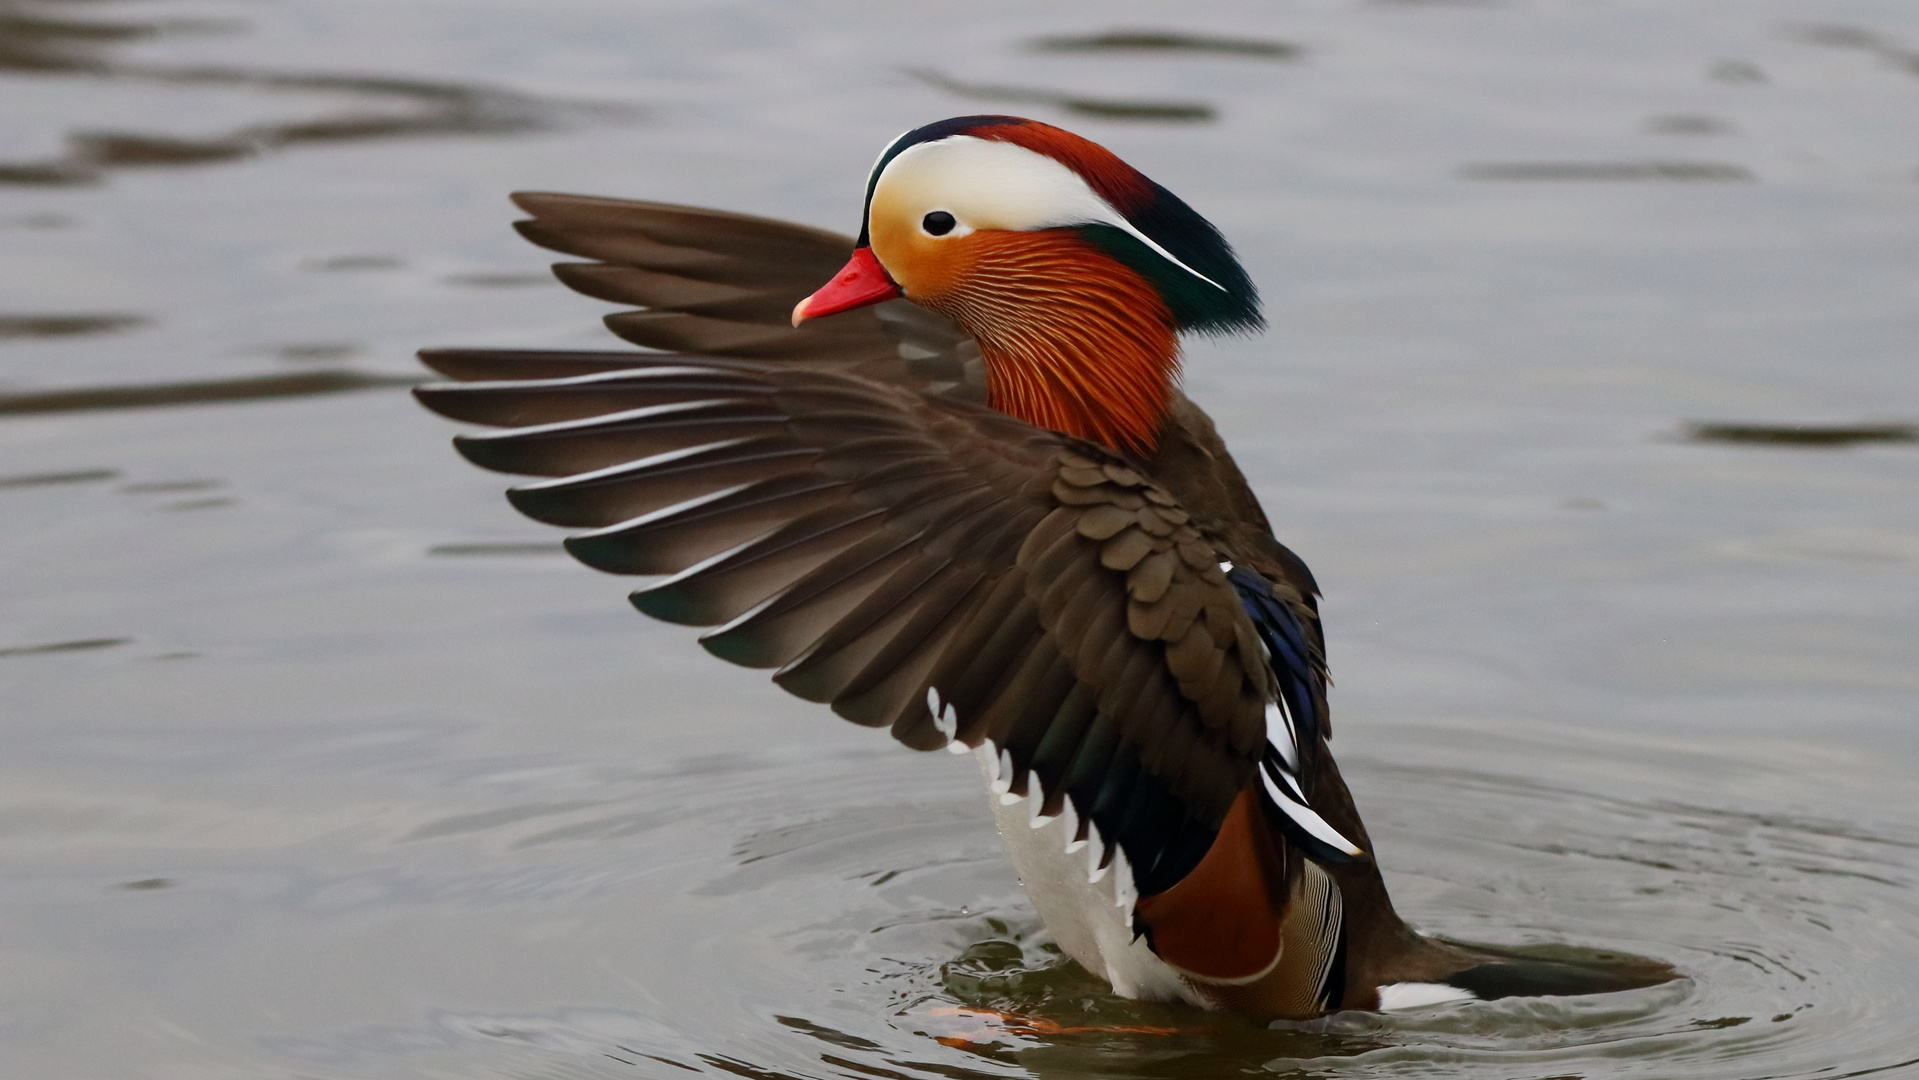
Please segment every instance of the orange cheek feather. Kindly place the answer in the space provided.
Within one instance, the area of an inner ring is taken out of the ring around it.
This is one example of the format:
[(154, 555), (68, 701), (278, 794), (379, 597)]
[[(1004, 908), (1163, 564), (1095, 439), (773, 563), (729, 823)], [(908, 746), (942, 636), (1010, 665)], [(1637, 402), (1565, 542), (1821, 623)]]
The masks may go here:
[(907, 297), (928, 307), (938, 298), (948, 296), (977, 271), (980, 238), (991, 234), (983, 232), (948, 238), (931, 238), (912, 225), (896, 219), (898, 215), (883, 213), (884, 207), (876, 207), (870, 225), (872, 250)]
[(950, 316), (977, 339), (986, 363), (990, 405), (1028, 422), (1133, 453), (1149, 453), (1155, 445), (1178, 366), (1177, 341), (1170, 312), (1150, 282), (1066, 229), (1020, 232), (986, 230), (942, 241), (905, 230), (874, 231), (873, 247), (909, 299)]

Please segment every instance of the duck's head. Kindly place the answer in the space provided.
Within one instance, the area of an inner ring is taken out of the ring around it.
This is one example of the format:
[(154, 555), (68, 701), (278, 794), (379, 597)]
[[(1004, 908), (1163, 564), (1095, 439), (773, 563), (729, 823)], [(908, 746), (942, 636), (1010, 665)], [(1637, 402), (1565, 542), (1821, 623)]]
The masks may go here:
[(847, 267), (793, 310), (794, 324), (902, 296), (952, 318), (978, 341), (986, 364), (990, 404), (1032, 423), (1132, 452), (1152, 451), (1179, 365), (1177, 333), (1250, 331), (1262, 326), (1256, 290), (1219, 232), (1189, 206), (1098, 144), (1044, 123), (1008, 116), (968, 116), (927, 125), (900, 136), (881, 154), (869, 179), (860, 241)]

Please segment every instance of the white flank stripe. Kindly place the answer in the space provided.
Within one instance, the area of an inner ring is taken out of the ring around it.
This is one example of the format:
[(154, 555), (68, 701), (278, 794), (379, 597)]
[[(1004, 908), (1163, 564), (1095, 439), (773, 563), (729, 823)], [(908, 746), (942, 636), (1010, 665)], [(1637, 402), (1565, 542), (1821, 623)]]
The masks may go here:
[(1378, 1008), (1382, 1011), (1416, 1008), (1461, 1001), (1480, 1000), (1470, 991), (1447, 984), (1408, 982), (1385, 985), (1378, 988), (1379, 1002)]

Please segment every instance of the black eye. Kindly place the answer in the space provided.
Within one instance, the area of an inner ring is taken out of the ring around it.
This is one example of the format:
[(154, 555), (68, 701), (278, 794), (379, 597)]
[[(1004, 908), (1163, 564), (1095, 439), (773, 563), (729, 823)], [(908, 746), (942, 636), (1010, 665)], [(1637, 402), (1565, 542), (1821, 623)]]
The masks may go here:
[(922, 221), (922, 229), (930, 235), (942, 236), (952, 231), (956, 225), (956, 219), (949, 213), (945, 211), (933, 211), (925, 215)]

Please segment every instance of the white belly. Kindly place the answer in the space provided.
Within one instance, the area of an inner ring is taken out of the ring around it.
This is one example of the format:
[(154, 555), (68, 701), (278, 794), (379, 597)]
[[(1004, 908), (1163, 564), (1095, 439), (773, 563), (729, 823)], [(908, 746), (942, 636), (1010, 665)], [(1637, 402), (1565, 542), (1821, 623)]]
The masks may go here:
[(1181, 1001), (1205, 1007), (1209, 1003), (1132, 932), (1131, 921), (1136, 893), (1133, 878), (1123, 852), (1116, 851), (1106, 871), (1095, 870), (1102, 850), (1096, 838), (1074, 848), (1071, 844), (1079, 824), (1069, 801), (1059, 816), (1035, 822), (1032, 816), (1043, 798), (1036, 776), (1032, 780), (1034, 797), (1018, 797), (1004, 792), (996, 747), (987, 741), (974, 753), (987, 780), (994, 817), (1017, 873), (1033, 905), (1062, 950), (1090, 972), (1107, 980), (1117, 994), (1135, 999)]

